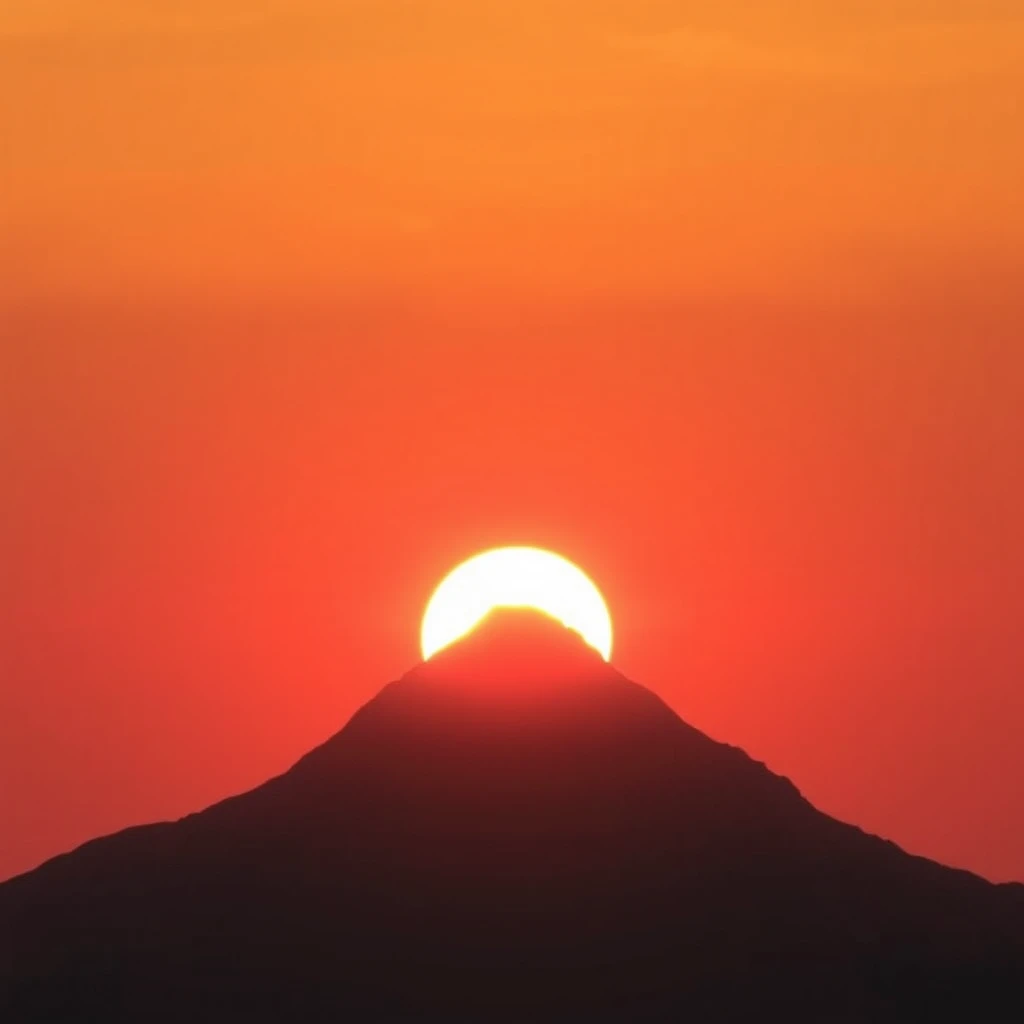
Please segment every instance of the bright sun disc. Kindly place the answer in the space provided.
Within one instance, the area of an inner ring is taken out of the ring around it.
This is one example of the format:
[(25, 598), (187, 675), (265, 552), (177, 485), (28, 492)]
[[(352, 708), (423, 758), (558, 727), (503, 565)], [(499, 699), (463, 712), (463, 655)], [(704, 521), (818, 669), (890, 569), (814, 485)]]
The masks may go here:
[(582, 635), (585, 641), (609, 661), (612, 647), (612, 626), (609, 611), (599, 590), (583, 571), (566, 559), (550, 551), (527, 547), (509, 547), (483, 552), (460, 565), (443, 580), (429, 602), (422, 622), (421, 643), (423, 657), (427, 659), (468, 633), (493, 609), (505, 607), (535, 609), (551, 616)]

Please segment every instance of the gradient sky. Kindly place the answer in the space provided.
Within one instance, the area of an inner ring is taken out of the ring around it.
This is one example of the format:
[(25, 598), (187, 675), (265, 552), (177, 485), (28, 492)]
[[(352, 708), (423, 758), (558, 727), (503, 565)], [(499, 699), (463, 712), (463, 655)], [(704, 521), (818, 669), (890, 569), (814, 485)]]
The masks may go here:
[(454, 563), (493, 543), (540, 543), (572, 557), (601, 584), (615, 617), (618, 667), (659, 692), (691, 723), (789, 775), (819, 807), (926, 855), (1000, 879), (1024, 879), (1024, 292), (1024, 16), (1018, 0), (847, 0), (826, 5), (766, 0), (534, 0), (184, 1), (163, 12), (126, 0), (36, 0), (0, 9), (0, 878), (102, 832), (185, 813), (283, 770), (416, 659), (420, 615), (433, 587)]

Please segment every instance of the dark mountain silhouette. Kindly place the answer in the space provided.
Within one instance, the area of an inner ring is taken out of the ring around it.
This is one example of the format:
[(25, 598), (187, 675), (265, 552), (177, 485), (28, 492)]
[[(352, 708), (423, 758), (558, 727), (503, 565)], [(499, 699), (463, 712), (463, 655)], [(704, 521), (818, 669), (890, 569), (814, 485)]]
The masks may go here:
[(685, 724), (652, 693), (626, 680), (563, 627), (530, 614), (506, 612), (380, 693), (343, 730), (276, 780), (181, 821), (133, 829), (96, 841), (0, 887), (0, 1019), (7, 1021), (665, 1021), (1019, 1021), (1024, 1019), (1024, 886), (998, 886), (920, 858), (815, 811), (790, 782)]

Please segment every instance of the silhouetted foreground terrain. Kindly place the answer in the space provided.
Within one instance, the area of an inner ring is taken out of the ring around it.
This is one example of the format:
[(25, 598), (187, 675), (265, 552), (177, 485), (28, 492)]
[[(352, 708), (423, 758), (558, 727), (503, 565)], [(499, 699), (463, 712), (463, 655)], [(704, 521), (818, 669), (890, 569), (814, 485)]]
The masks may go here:
[(0, 887), (0, 1019), (99, 1021), (669, 1021), (1024, 1021), (1024, 886), (998, 886), (916, 857), (815, 811), (789, 782), (686, 725), (653, 694), (625, 680), (561, 626), (521, 613), (500, 613), (476, 633), (384, 690), (341, 731), (278, 779), (179, 822), (138, 828), (92, 843)]

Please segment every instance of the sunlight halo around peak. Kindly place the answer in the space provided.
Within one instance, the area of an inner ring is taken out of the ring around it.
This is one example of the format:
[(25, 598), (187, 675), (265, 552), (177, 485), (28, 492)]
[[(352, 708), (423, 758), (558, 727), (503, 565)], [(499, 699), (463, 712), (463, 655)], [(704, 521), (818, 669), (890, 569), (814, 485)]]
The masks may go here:
[(460, 565), (441, 581), (427, 605), (421, 628), (421, 651), (426, 660), (470, 632), (492, 611), (499, 608), (531, 608), (551, 616), (577, 632), (608, 661), (612, 650), (612, 625), (609, 610), (598, 588), (578, 566), (554, 552), (532, 547), (504, 547), (480, 553)]

